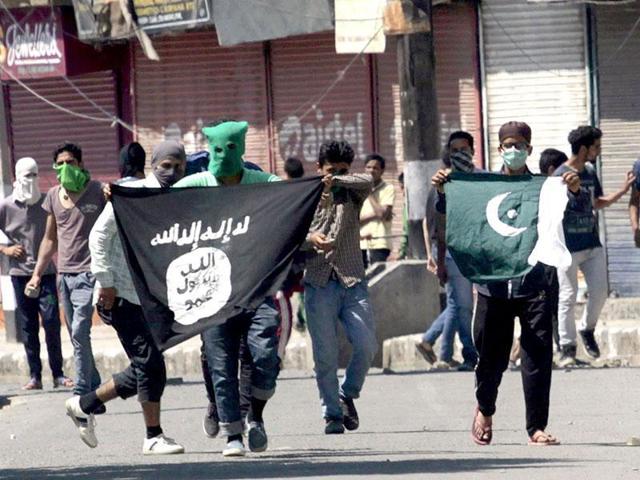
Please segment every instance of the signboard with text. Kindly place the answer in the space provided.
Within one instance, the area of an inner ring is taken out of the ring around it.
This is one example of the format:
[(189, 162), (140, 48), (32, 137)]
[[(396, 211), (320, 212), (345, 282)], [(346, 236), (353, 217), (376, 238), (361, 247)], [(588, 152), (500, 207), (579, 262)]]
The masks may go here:
[(0, 13), (0, 54), (1, 76), (2, 80), (9, 80), (13, 77), (20, 79), (29, 79), (64, 76), (66, 72), (66, 63), (62, 24), (59, 11), (46, 8), (37, 8), (30, 11), (24, 10), (18, 10), (12, 11), (13, 18), (5, 12)]
[(201, 23), (209, 22), (211, 18), (209, 4), (208, 0), (133, 0), (134, 9), (137, 17), (138, 23), (145, 31), (181, 26), (185, 27), (191, 27)]

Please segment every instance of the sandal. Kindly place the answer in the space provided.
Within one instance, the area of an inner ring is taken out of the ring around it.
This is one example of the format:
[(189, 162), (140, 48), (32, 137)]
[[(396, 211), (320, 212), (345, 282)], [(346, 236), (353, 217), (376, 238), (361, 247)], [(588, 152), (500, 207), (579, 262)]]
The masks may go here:
[(537, 430), (529, 439), (528, 444), (530, 446), (553, 446), (560, 445), (560, 441), (552, 435), (541, 430)]
[[(490, 424), (487, 426), (481, 426), (478, 420), (478, 416), (482, 414), (481, 413), (478, 407), (476, 407), (473, 420), (471, 432), (472, 439), (476, 444), (480, 445), (485, 446), (490, 444), (492, 440), (492, 425)], [(489, 419), (489, 422), (491, 422), (491, 417), (484, 417)]]

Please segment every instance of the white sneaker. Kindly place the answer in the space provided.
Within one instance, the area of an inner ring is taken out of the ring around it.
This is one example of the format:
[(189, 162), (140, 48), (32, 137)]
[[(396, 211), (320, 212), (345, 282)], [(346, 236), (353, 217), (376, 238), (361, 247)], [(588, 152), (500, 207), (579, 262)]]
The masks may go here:
[(176, 442), (174, 439), (167, 437), (163, 433), (150, 439), (145, 439), (143, 445), (143, 455), (153, 455), (176, 454), (184, 453), (184, 447)]
[(229, 442), (228, 442), (225, 448), (222, 452), (222, 455), (226, 457), (237, 457), (246, 455), (246, 450), (244, 444), (239, 440), (234, 440)]
[(79, 403), (80, 397), (78, 396), (74, 396), (66, 400), (65, 405), (67, 414), (78, 429), (82, 441), (91, 448), (97, 447), (98, 441), (95, 432), (95, 420), (93, 414), (87, 415), (82, 410)]

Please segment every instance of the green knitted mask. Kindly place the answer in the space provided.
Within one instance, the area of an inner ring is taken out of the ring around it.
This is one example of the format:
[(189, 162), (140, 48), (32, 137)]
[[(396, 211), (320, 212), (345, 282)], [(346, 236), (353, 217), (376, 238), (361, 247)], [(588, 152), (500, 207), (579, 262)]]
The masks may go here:
[(216, 178), (232, 176), (238, 175), (243, 169), (243, 157), (245, 150), (245, 139), (248, 128), (248, 122), (233, 122), (232, 121), (222, 123), (214, 127), (207, 127), (202, 129), (203, 134), (205, 135), (209, 144), (210, 156), (210, 160), (208, 169)]

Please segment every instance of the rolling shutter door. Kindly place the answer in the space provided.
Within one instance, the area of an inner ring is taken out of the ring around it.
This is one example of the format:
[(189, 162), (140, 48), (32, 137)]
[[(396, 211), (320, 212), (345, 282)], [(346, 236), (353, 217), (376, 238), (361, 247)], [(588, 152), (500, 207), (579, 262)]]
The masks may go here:
[(513, 120), (523, 121), (531, 125), (533, 152), (529, 159), (529, 167), (537, 173), (539, 153), (547, 148), (556, 148), (570, 153), (567, 138), (568, 132), (580, 124), (589, 124), (588, 99), (588, 85), (585, 61), (584, 5), (537, 5), (521, 0), (484, 0), (481, 8), (483, 32), (486, 96), (486, 105), (489, 165), (491, 170), (499, 169), (502, 163), (497, 151), (498, 143), (498, 130), (503, 123)]
[[(29, 156), (35, 158), (40, 168), (41, 188), (44, 191), (58, 183), (52, 168), (52, 153), (56, 146), (65, 141), (76, 143), (83, 149), (83, 162), (94, 180), (109, 181), (118, 177), (118, 163), (119, 141), (117, 129), (111, 126), (110, 122), (101, 122), (75, 117), (56, 109), (37, 98), (14, 82), (9, 82), (11, 113), (11, 132), (14, 162), (22, 157)], [(104, 115), (83, 98), (66, 82), (61, 78), (24, 81), (28, 86), (47, 99), (78, 113), (99, 117)], [(113, 71), (104, 71), (70, 78), (74, 84), (85, 94), (108, 112), (117, 112), (117, 100)]]
[(154, 46), (162, 60), (154, 62), (147, 59), (140, 48), (136, 47), (134, 68), (137, 135), (138, 140), (149, 154), (157, 143), (166, 139), (175, 139), (183, 142), (188, 153), (208, 148), (206, 142), (200, 132), (202, 126), (221, 118), (248, 121), (250, 126), (247, 138), (245, 159), (257, 163), (265, 170), (269, 170), (266, 87), (263, 48), (261, 43), (246, 44), (239, 47), (223, 48), (218, 46), (214, 31), (202, 31), (154, 39)]

